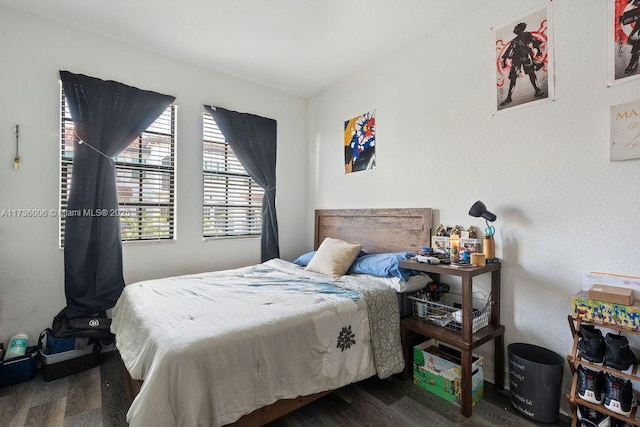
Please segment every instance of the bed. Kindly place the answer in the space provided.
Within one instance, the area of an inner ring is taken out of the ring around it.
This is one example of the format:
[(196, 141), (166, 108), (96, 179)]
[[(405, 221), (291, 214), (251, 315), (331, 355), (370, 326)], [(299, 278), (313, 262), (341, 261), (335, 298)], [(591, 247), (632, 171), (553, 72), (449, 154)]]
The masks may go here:
[[(113, 310), (112, 330), (116, 336), (116, 345), (124, 364), (133, 400), (126, 419), (132, 426), (243, 425), (263, 425), (342, 386), (376, 375), (382, 378), (401, 372), (404, 366), (399, 330), (399, 312), (395, 289), (361, 274), (347, 274), (335, 277), (305, 268), (276, 258), (261, 264), (236, 269), (144, 281), (128, 285)], [(336, 240), (354, 243), (367, 254), (381, 254), (415, 249), (430, 241), (431, 208), (408, 208), (404, 209), (363, 209), (319, 210), (315, 212), (314, 245), (321, 253), (325, 241)]]

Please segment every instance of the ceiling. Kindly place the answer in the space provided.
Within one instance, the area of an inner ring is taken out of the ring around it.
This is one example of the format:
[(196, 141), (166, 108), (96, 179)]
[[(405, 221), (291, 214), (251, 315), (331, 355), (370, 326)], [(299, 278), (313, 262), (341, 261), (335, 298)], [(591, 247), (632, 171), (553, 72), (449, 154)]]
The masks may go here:
[(392, 52), (417, 41), (461, 14), (467, 15), (479, 7), (475, 0), (313, 0), (1, 0), (1, 5), (113, 39), (179, 60), (257, 83), (303, 97), (308, 97), (337, 82), (374, 64)]

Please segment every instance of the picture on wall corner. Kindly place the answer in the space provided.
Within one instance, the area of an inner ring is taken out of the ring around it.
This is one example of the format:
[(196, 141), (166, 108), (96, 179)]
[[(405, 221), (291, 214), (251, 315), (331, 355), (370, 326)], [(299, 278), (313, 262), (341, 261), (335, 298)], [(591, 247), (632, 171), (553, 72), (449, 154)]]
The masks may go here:
[(496, 111), (498, 112), (517, 107), (528, 106), (553, 99), (553, 40), (552, 36), (551, 1), (542, 6), (518, 17), (503, 25), (492, 28), (495, 52), (496, 88)]
[(609, 23), (608, 28), (609, 64), (608, 68), (609, 84), (614, 84), (631, 81), (640, 77), (640, 69), (639, 65), (640, 59), (640, 0), (610, 0), (608, 18)]
[(344, 122), (344, 144), (345, 174), (360, 171), (376, 169), (376, 158), (375, 153), (376, 143), (375, 110), (350, 119)]

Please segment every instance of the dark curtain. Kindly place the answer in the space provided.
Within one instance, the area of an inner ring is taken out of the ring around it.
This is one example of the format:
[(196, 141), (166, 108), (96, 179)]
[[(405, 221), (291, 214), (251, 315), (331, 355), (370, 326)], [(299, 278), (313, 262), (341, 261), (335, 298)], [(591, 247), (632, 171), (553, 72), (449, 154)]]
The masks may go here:
[(112, 159), (132, 143), (174, 101), (174, 97), (143, 90), (113, 81), (107, 81), (66, 71), (60, 71), (64, 91), (76, 132), (82, 143), (75, 144), (71, 185), (68, 198), (68, 214), (66, 218), (64, 239), (65, 289), (68, 317), (87, 315), (106, 310), (114, 306), (124, 287), (122, 267), (122, 248), (120, 230), (120, 220), (117, 214), (118, 204), (115, 165)]
[(247, 172), (264, 190), (264, 195), (262, 205), (262, 229), (261, 252), (262, 262), (279, 257), (278, 227), (275, 201), (276, 189), (276, 146), (277, 124), (275, 120), (254, 115), (227, 110), (223, 108), (204, 105), (205, 109), (211, 114), (226, 140)]

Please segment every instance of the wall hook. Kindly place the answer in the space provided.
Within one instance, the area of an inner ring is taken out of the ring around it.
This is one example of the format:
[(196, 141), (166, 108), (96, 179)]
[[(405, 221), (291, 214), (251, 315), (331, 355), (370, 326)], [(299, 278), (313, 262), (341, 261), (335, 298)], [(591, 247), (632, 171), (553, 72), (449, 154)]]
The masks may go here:
[(15, 126), (15, 130), (14, 130), (16, 137), (16, 148), (14, 160), (14, 170), (17, 171), (19, 170), (20, 159), (19, 152), (19, 126), (17, 123)]

